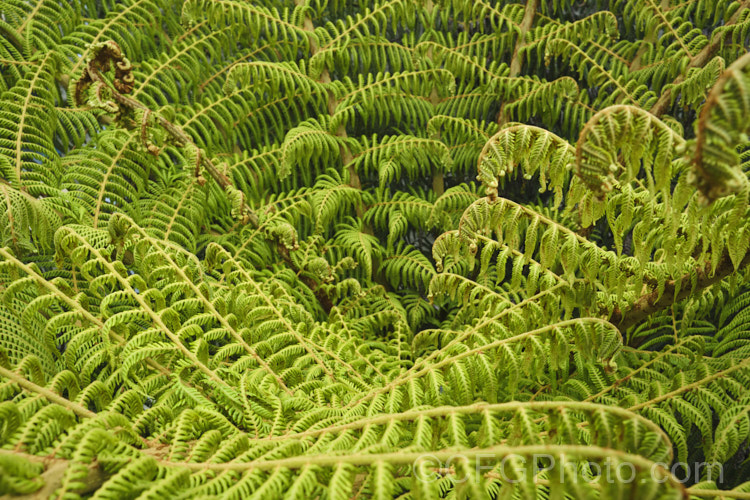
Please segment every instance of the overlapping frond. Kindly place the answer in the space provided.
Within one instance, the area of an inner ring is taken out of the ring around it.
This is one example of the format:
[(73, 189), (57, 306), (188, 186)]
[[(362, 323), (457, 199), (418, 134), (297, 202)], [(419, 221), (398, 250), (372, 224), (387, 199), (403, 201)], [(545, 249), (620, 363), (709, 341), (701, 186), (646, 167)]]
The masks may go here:
[(0, 494), (60, 498), (654, 498), (748, 498), (750, 423), (750, 265), (748, 41), (750, 5), (740, 0), (547, 1), (407, 0), (185, 0), (10, 0), (0, 3)]

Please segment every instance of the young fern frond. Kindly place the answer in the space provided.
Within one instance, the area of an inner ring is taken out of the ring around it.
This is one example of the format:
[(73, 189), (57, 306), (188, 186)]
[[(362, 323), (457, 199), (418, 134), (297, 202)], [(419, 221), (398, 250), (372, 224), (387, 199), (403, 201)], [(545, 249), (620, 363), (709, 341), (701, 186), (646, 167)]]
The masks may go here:
[(696, 139), (690, 143), (691, 159), (695, 184), (703, 195), (710, 201), (734, 192), (747, 201), (748, 191), (747, 178), (739, 169), (739, 156), (736, 150), (737, 144), (746, 142), (748, 130), (746, 115), (750, 107), (750, 96), (746, 87), (750, 81), (750, 58), (746, 54), (729, 66), (719, 79), (709, 95), (696, 126)]

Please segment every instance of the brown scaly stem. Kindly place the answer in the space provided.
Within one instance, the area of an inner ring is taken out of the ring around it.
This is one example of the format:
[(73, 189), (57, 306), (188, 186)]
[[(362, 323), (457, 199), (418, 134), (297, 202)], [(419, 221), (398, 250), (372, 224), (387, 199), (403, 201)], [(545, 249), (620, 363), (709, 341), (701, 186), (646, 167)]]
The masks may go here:
[[(521, 52), (526, 43), (525, 39), (527, 34), (532, 27), (538, 4), (538, 0), (528, 0), (525, 7), (524, 16), (520, 28), (511, 61), (509, 77), (516, 77), (520, 74), (523, 62), (523, 53)], [(507, 120), (505, 109), (507, 102), (503, 102), (496, 121), (501, 127)]]
[[(680, 283), (679, 293), (675, 294), (678, 280), (671, 280), (666, 283), (661, 297), (657, 296), (659, 291), (655, 290), (638, 298), (625, 312), (616, 307), (608, 320), (615, 325), (623, 332), (632, 326), (644, 320), (653, 313), (671, 306), (675, 302), (686, 298), (690, 295), (692, 287), (691, 282), (691, 274), (687, 274), (678, 279)], [(702, 290), (720, 281), (736, 271), (729, 256), (725, 254), (712, 274), (710, 263), (696, 271), (697, 279), (696, 290)], [(739, 266), (740, 269), (750, 265), (750, 253), (748, 253), (741, 262)], [(638, 347), (637, 342), (630, 347)]]

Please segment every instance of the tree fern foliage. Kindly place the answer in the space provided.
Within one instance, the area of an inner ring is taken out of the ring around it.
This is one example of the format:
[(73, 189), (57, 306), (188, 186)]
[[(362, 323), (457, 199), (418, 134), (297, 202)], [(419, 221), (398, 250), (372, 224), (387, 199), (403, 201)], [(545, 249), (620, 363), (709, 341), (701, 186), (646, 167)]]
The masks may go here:
[(48, 498), (472, 498), (750, 498), (750, 156), (750, 3), (738, 0), (420, 0), (4, 0), (0, 5), (0, 495)]

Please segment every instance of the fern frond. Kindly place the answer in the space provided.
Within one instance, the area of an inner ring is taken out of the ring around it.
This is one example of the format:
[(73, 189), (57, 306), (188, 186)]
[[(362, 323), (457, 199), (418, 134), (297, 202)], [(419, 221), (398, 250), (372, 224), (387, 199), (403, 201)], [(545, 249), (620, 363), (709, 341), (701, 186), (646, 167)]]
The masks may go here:
[(540, 1), (242, 0), (7, 0), (0, 10), (0, 495), (113, 498), (749, 498), (747, 444), (750, 437), (750, 238), (747, 50), (750, 6), (739, 0)]

